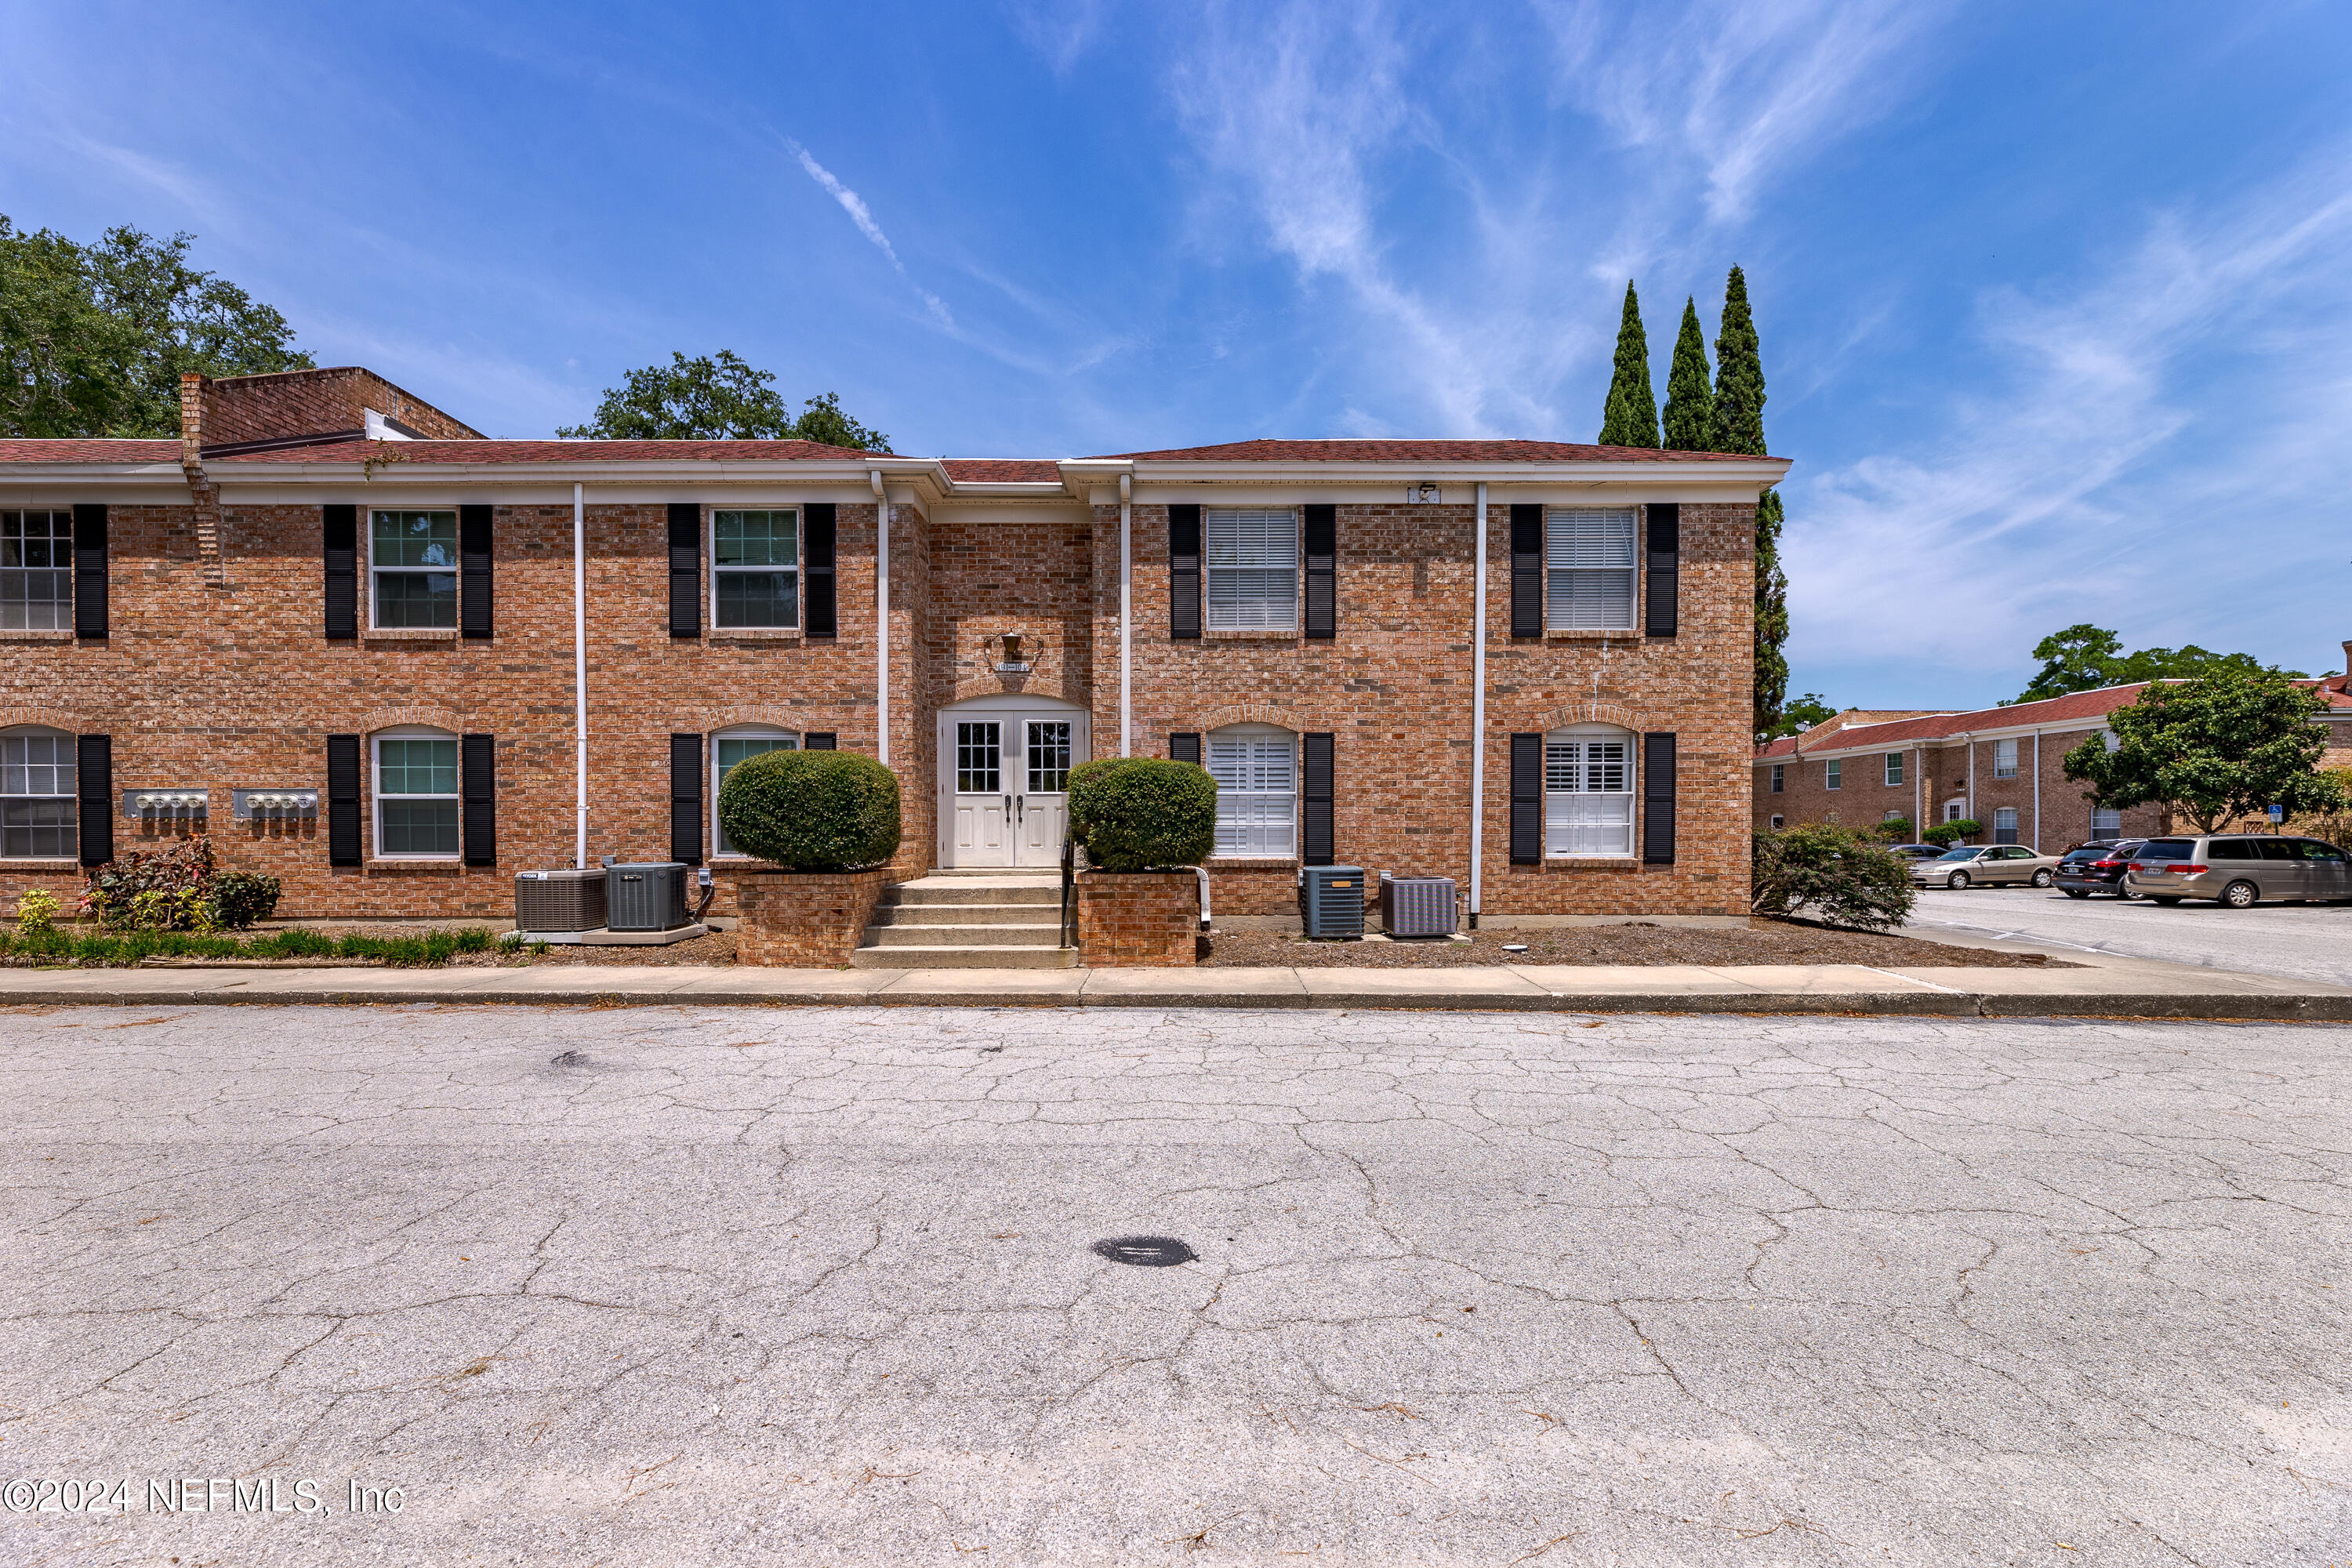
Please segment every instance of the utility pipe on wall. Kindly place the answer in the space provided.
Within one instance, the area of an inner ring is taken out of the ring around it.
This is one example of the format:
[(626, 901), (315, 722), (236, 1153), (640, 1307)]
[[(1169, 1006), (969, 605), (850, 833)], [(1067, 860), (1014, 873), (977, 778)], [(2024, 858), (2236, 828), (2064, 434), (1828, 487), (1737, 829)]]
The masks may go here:
[(869, 477), (877, 505), (877, 758), (887, 766), (890, 755), (889, 683), (891, 647), (889, 619), (889, 563), (891, 510), (880, 469), (869, 469)]
[(584, 583), (584, 488), (575, 482), (573, 499), (573, 553), (576, 766), (576, 816), (574, 869), (586, 868), (588, 850), (588, 765), (587, 666), (584, 637), (585, 604)]
[[(1130, 542), (1131, 508), (1131, 476), (1123, 472), (1119, 477), (1119, 755), (1123, 758), (1131, 755), (1131, 627), (1130, 608), (1131, 556)], [(1202, 921), (1207, 921), (1205, 874), (1202, 879)]]
[(1469, 913), (1472, 929), (1476, 929), (1482, 903), (1484, 783), (1486, 746), (1486, 655), (1487, 611), (1487, 485), (1482, 481), (1475, 486), (1473, 660), (1474, 664), (1473, 736), (1473, 764), (1470, 851)]
[(2033, 735), (2033, 755), (2032, 762), (2034, 781), (2032, 797), (2033, 820), (2032, 843), (2037, 854), (2041, 853), (2039, 847), (2040, 837), (2041, 773), (2040, 756), (2042, 733), (2038, 729)]

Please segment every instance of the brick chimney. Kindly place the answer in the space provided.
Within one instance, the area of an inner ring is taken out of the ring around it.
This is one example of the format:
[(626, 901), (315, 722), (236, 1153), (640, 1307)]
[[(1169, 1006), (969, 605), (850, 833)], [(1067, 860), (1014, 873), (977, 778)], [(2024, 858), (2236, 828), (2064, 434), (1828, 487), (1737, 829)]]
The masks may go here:
[(198, 552), (202, 582), (207, 588), (226, 588), (222, 543), (222, 521), (216, 489), (204, 468), (202, 455), (207, 379), (198, 373), (184, 373), (180, 384), (181, 461), (195, 515)]

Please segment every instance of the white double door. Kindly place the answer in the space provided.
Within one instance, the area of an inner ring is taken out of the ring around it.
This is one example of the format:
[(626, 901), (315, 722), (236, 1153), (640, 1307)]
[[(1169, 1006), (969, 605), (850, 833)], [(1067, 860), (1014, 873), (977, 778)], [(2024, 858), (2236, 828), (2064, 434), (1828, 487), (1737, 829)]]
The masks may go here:
[(943, 795), (941, 865), (952, 868), (1051, 868), (1058, 865), (1067, 818), (1067, 774), (1087, 757), (1087, 714), (1074, 708), (999, 708), (992, 699), (985, 707), (968, 704), (941, 713), (940, 742)]

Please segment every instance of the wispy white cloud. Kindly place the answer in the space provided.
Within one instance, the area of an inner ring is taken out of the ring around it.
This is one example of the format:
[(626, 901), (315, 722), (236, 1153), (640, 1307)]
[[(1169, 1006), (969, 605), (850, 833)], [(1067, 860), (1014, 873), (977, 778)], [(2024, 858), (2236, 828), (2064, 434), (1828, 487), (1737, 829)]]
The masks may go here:
[[(1991, 381), (1927, 412), (1923, 435), (1792, 484), (1789, 540), (1795, 658), (1810, 666), (1864, 667), (1894, 657), (1974, 673), (2010, 668), (2042, 634), (2086, 617), (2141, 642), (2225, 639), (2294, 666), (2309, 667), (2340, 597), (2310, 585), (2344, 579), (2342, 500), (2352, 466), (2342, 432), (2352, 420), (2352, 312), (2341, 296), (2339, 259), (2352, 235), (2352, 185), (2341, 146), (2223, 209), (2161, 215), (2102, 271), (2038, 295), (1994, 289), (1980, 300), (1975, 338), (1997, 366)], [(2211, 605), (2269, 602), (2262, 619), (2216, 629)]]
[(915, 281), (865, 201), (824, 166), (798, 141), (787, 138), (786, 144), (808, 175), (838, 203), (862, 235), (879, 249), (938, 321), (951, 330), (954, 325), (953, 318), (941, 300)]
[(1917, 47), (1955, 12), (1954, 0), (1789, 0), (1766, 5), (1750, 0), (1699, 0), (1677, 9), (1570, 0), (1546, 8), (1560, 54), (1560, 88), (1567, 99), (1600, 117), (1622, 142), (1692, 161), (1702, 173), (1708, 216), (1727, 223), (1748, 216), (1766, 184), (1816, 150), (1876, 119), (1902, 101), (1926, 53)]
[(1080, 59), (1102, 32), (1108, 8), (1105, 0), (1010, 0), (1007, 8), (1016, 33), (1045, 62), (1056, 79), (1066, 80)]

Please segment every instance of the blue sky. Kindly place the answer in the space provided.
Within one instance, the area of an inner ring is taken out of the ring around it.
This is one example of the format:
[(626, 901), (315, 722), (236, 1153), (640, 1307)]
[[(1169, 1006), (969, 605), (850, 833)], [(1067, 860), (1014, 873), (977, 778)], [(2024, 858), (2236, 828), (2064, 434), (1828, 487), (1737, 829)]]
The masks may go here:
[(828, 388), (908, 453), (1062, 456), (1270, 435), (1596, 436), (1623, 281), (1639, 280), (1660, 386), (1684, 297), (1696, 294), (1711, 342), (1727, 265), (1747, 269), (1765, 348), (1771, 448), (1797, 461), (1787, 491), (1795, 688), (1867, 706), (1989, 702), (2022, 686), (2044, 632), (2089, 618), (2140, 646), (2193, 641), (2317, 672), (2339, 668), (2352, 626), (2352, 7), (1813, 0), (1807, 4), (1117, 5), (1063, 0), (809, 6), (52, 6), (5, 0), (0, 30), (0, 213), (87, 239), (114, 222), (199, 235), (198, 258), (284, 310), (320, 363), (364, 363), (494, 435), (533, 437), (583, 416), (626, 367), (725, 346), (773, 371), (794, 399)]

